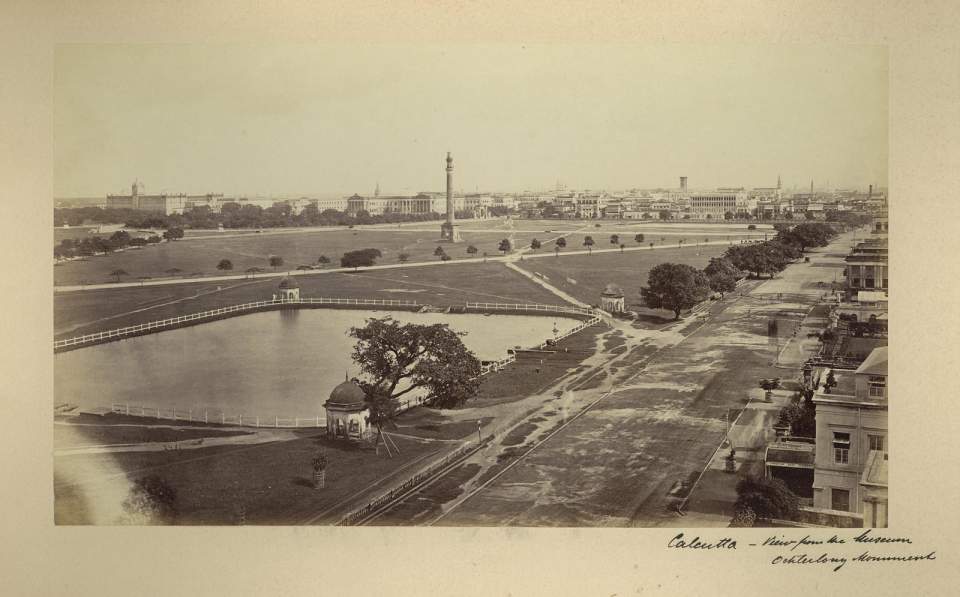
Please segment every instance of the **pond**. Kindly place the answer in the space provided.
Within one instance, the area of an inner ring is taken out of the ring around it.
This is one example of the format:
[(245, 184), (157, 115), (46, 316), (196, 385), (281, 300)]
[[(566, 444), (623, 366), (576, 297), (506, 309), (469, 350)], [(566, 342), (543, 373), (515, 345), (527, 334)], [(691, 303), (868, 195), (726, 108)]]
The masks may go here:
[(359, 369), (350, 356), (355, 341), (346, 335), (350, 327), (362, 325), (367, 318), (389, 316), (399, 321), (423, 324), (448, 323), (452, 329), (466, 333), (463, 343), (483, 361), (505, 358), (508, 348), (534, 346), (552, 337), (554, 326), (562, 334), (581, 323), (571, 318), (535, 316), (425, 313), (323, 309), (306, 309), (257, 313), (60, 353), (54, 356), (55, 403), (75, 404), (82, 410), (121, 404), (192, 412), (201, 418), (206, 410), (212, 422), (222, 413), (229, 416), (259, 417), (263, 419), (324, 416), (322, 406), (333, 387), (344, 379), (345, 373), (358, 377)]

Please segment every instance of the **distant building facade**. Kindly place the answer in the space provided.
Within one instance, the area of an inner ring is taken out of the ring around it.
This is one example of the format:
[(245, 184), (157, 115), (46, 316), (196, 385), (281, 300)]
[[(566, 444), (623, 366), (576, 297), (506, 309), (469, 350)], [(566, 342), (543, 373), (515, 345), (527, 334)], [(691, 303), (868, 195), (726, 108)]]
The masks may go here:
[(215, 211), (219, 211), (219, 206), (223, 199), (223, 194), (188, 195), (184, 194), (170, 194), (146, 195), (142, 193), (142, 185), (135, 181), (131, 186), (131, 195), (107, 195), (106, 208), (123, 208), (149, 212), (159, 212), (165, 215), (180, 214), (200, 206), (206, 206)]
[(722, 189), (714, 191), (690, 193), (688, 202), (689, 212), (698, 219), (706, 219), (708, 215), (713, 219), (724, 219), (725, 213), (738, 214), (749, 214), (756, 205), (756, 200), (750, 198), (748, 193), (742, 189)]

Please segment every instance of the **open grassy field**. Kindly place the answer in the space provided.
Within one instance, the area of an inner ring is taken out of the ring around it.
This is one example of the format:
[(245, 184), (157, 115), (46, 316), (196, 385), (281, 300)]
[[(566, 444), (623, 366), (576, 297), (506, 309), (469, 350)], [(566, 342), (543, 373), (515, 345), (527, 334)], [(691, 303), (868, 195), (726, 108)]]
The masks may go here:
[[(288, 441), (239, 446), (223, 446), (176, 451), (134, 452), (57, 457), (54, 466), (55, 521), (59, 524), (113, 524), (122, 511), (120, 505), (124, 496), (117, 488), (126, 488), (126, 481), (156, 473), (176, 490), (180, 524), (239, 524), (241, 509), (247, 524), (297, 524), (317, 516), (316, 523), (332, 523), (394, 480), (404, 478), (431, 457), (453, 448), (456, 444), (413, 440), (402, 437), (394, 438), (401, 453), (390, 459), (382, 450), (379, 456), (371, 447), (330, 440), (314, 435)], [(329, 459), (325, 489), (313, 489), (311, 461), (319, 450), (323, 450)], [(98, 504), (97, 513), (88, 509), (90, 503)]]
[[(182, 271), (180, 275), (223, 274), (215, 267), (223, 259), (231, 260), (234, 273), (242, 273), (253, 266), (272, 271), (268, 261), (271, 255), (281, 256), (285, 262), (277, 271), (293, 270), (302, 265), (316, 265), (320, 256), (325, 254), (331, 261), (331, 267), (339, 267), (339, 259), (347, 251), (365, 248), (378, 248), (383, 255), (377, 262), (381, 264), (398, 263), (398, 254), (407, 253), (410, 261), (431, 261), (440, 259), (433, 253), (439, 245), (439, 230), (423, 229), (410, 230), (359, 229), (352, 230), (334, 230), (314, 229), (276, 234), (249, 234), (212, 238), (188, 239), (105, 255), (92, 256), (85, 260), (60, 263), (54, 267), (54, 284), (63, 285), (103, 283), (113, 281), (112, 271), (121, 269), (128, 273), (122, 280), (129, 281), (142, 277), (155, 279), (170, 277), (165, 271), (176, 268)], [(453, 260), (471, 257), (466, 250), (471, 244), (479, 250), (474, 257), (480, 257), (485, 252), (492, 256), (499, 255), (498, 245), (502, 238), (511, 238), (514, 246), (528, 247), (535, 233), (479, 232), (463, 230), (464, 243), (442, 245), (445, 251)]]
[[(332, 273), (298, 277), (302, 297), (367, 298), (414, 300), (423, 304), (452, 305), (472, 301), (507, 302), (532, 302), (546, 304), (562, 304), (561, 300), (538, 285), (498, 263), (473, 263), (469, 264), (349, 273)], [(54, 296), (54, 328), (56, 338), (70, 337), (232, 305), (271, 298), (278, 282), (276, 277), (231, 282), (204, 283), (60, 293)]]
[[(223, 273), (215, 268), (222, 258), (231, 260), (235, 274), (256, 266), (271, 271), (268, 260), (271, 255), (281, 256), (285, 261), (278, 271), (292, 270), (302, 265), (315, 266), (320, 256), (325, 254), (336, 267), (341, 255), (348, 251), (364, 248), (378, 248), (383, 254), (378, 263), (397, 263), (399, 254), (407, 253), (411, 262), (438, 260), (434, 253), (438, 245), (439, 229), (435, 221), (387, 228), (383, 227), (359, 227), (353, 229), (312, 228), (267, 230), (259, 234), (249, 230), (220, 233), (214, 230), (190, 230), (183, 240), (57, 264), (54, 269), (54, 282), (59, 285), (92, 284), (114, 281), (110, 273), (118, 269), (126, 272), (125, 281), (147, 278), (155, 279), (170, 277), (166, 270), (181, 269), (180, 275), (211, 275)], [(583, 239), (587, 234), (593, 237), (596, 249), (611, 248), (610, 235), (619, 234), (620, 242), (630, 247), (637, 246), (634, 235), (644, 233), (644, 243), (674, 244), (681, 238), (691, 244), (707, 239), (736, 241), (742, 238), (763, 238), (764, 230), (748, 231), (745, 225), (644, 224), (619, 221), (554, 221), (493, 219), (463, 222), (460, 226), (463, 243), (441, 245), (453, 260), (471, 257), (465, 250), (471, 245), (477, 248), (476, 256), (501, 254), (497, 248), (501, 240), (507, 237), (515, 249), (528, 247), (534, 237), (544, 245), (539, 252), (552, 251), (554, 241), (561, 236), (567, 236), (567, 250), (583, 249)], [(78, 229), (55, 230), (55, 235), (88, 235)]]
[(644, 251), (605, 253), (590, 255), (577, 255), (555, 258), (529, 259), (516, 264), (528, 271), (545, 277), (549, 283), (587, 304), (599, 305), (601, 291), (609, 283), (615, 283), (623, 289), (628, 309), (635, 310), (640, 307), (640, 288), (646, 284), (648, 273), (656, 265), (667, 262), (688, 264), (697, 268), (704, 268), (711, 257), (720, 256), (727, 247), (721, 245), (711, 245), (702, 247), (690, 246), (681, 248)]

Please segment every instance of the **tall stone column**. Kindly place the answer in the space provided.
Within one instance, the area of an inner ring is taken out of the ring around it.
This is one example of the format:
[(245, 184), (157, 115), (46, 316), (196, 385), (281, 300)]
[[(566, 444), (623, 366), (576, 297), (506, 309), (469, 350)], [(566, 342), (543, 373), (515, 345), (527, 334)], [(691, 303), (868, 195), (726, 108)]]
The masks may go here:
[(441, 240), (451, 242), (460, 242), (459, 230), (455, 226), (455, 212), (453, 196), (453, 185), (452, 181), (453, 167), (453, 159), (449, 151), (447, 152), (446, 163), (446, 219), (441, 228)]

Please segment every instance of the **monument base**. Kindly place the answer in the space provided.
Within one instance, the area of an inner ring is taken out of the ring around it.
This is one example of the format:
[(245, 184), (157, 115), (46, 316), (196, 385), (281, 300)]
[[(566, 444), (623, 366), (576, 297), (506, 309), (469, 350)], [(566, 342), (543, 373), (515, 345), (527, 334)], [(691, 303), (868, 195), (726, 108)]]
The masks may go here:
[(440, 242), (446, 242), (457, 243), (462, 241), (459, 228), (456, 225), (449, 222), (444, 222), (441, 226), (441, 235)]

